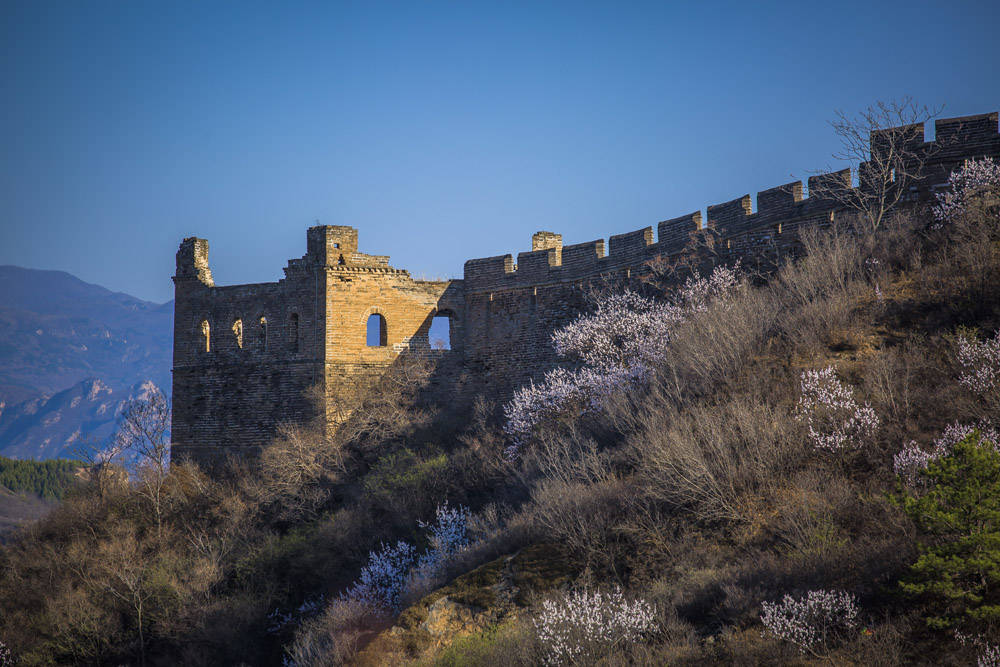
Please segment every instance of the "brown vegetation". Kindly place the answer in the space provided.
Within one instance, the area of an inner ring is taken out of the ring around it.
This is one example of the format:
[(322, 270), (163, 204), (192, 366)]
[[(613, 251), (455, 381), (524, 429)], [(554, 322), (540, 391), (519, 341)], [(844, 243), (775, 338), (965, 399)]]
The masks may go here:
[[(378, 646), (390, 646), (393, 660), (420, 659), (446, 664), (536, 664), (542, 654), (530, 620), (546, 588), (617, 584), (657, 606), (659, 632), (632, 646), (618, 646), (602, 658), (609, 664), (743, 664), (809, 662), (793, 648), (761, 634), (760, 603), (812, 588), (842, 589), (857, 595), (864, 630), (833, 649), (830, 660), (847, 664), (961, 664), (973, 650), (923, 626), (919, 602), (898, 595), (896, 584), (915, 554), (914, 525), (891, 500), (898, 486), (891, 458), (910, 438), (928, 444), (952, 421), (972, 422), (995, 413), (995, 403), (972, 395), (956, 382), (953, 339), (957, 331), (993, 332), (1000, 323), (1000, 257), (995, 209), (975, 210), (951, 227), (936, 229), (925, 215), (892, 216), (879, 226), (838, 226), (803, 236), (803, 257), (786, 262), (768, 281), (744, 282), (730, 300), (690, 318), (675, 332), (668, 357), (646, 391), (623, 394), (598, 413), (551, 420), (517, 462), (505, 461), (495, 406), (480, 400), (474, 407), (418, 405), (414, 389), (428, 376), (421, 364), (406, 365), (344, 397), (342, 428), (287, 428), (256, 462), (234, 462), (211, 478), (190, 464), (140, 466), (137, 475), (112, 474), (74, 491), (61, 506), (0, 549), (0, 637), (23, 664), (279, 664), (284, 656), (315, 665), (385, 658)], [(412, 608), (392, 620), (338, 598), (380, 542), (420, 539), (415, 526), (445, 500), (472, 507), (474, 541), (433, 584), (447, 589), (411, 591)], [(831, 364), (882, 420), (877, 436), (852, 451), (815, 450), (795, 415), (800, 373)], [(461, 638), (435, 634), (445, 597), (463, 619)], [(542, 543), (561, 548), (549, 560), (526, 558)], [(296, 611), (309, 600), (321, 611), (310, 619)], [(155, 429), (139, 430), (141, 442), (155, 441)]]

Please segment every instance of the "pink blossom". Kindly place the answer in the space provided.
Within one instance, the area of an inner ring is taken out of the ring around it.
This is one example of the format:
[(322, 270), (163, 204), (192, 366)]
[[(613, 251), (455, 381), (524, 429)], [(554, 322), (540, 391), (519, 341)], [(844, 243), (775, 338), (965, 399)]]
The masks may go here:
[(692, 314), (705, 311), (711, 304), (723, 304), (739, 283), (739, 265), (733, 268), (717, 267), (707, 279), (696, 274), (689, 278), (666, 301), (659, 301), (628, 291), (608, 296), (598, 303), (594, 312), (582, 315), (553, 333), (552, 342), (557, 354), (576, 366), (553, 369), (546, 373), (542, 381), (519, 388), (505, 408), (505, 430), (512, 442), (505, 452), (509, 458), (516, 458), (521, 446), (538, 424), (572, 408), (582, 413), (600, 409), (610, 395), (644, 386), (667, 354), (671, 331)]
[(983, 440), (997, 447), (1000, 442), (1000, 433), (984, 419), (974, 425), (962, 424), (958, 422), (953, 423), (945, 428), (941, 435), (934, 441), (932, 449), (928, 451), (921, 448), (916, 442), (911, 440), (900, 452), (895, 455), (893, 461), (895, 473), (903, 478), (907, 486), (916, 487), (920, 485), (920, 473), (927, 468), (931, 462), (949, 454), (957, 443), (963, 440), (975, 431), (978, 431)]
[(869, 404), (859, 405), (854, 397), (853, 390), (838, 379), (832, 365), (824, 369), (804, 371), (801, 376), (801, 394), (796, 411), (797, 418), (806, 423), (810, 439), (816, 448), (835, 451), (850, 447), (858, 447), (873, 436), (879, 425), (879, 419)]
[(626, 600), (618, 586), (605, 593), (582, 590), (561, 594), (557, 598), (544, 600), (540, 611), (533, 622), (537, 636), (545, 652), (543, 660), (546, 665), (575, 664), (599, 658), (601, 652), (616, 644), (634, 642), (657, 629), (655, 606), (643, 600)]
[(933, 210), (935, 218), (942, 223), (952, 222), (962, 214), (974, 199), (990, 192), (1000, 193), (1000, 165), (996, 164), (991, 157), (978, 160), (969, 160), (959, 169), (951, 173), (948, 182), (948, 189), (937, 194), (937, 204)]
[(993, 338), (980, 342), (968, 337), (959, 337), (958, 342), (958, 360), (962, 370), (959, 376), (960, 383), (979, 395), (987, 395), (997, 388), (1000, 378), (1000, 330)]
[(790, 642), (799, 648), (800, 652), (804, 653), (827, 643), (835, 635), (851, 630), (857, 626), (858, 610), (853, 595), (842, 591), (815, 590), (798, 599), (786, 594), (780, 603), (763, 602), (761, 620), (768, 633), (781, 640)]

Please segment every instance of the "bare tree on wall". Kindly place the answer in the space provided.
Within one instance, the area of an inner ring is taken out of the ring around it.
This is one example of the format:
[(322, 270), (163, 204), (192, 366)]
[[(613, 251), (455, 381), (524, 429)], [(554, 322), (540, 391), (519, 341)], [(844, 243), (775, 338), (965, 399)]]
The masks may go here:
[(843, 179), (835, 177), (811, 179), (809, 196), (831, 200), (852, 211), (871, 229), (879, 228), (893, 209), (903, 200), (910, 196), (911, 188), (921, 177), (925, 164), (940, 148), (940, 143), (925, 144), (922, 124), (936, 117), (942, 109), (917, 104), (910, 96), (898, 100), (880, 101), (852, 116), (838, 109), (831, 124), (840, 142), (840, 149), (832, 155), (834, 160), (848, 163), (852, 173), (858, 175), (858, 187), (852, 187), (845, 171)]

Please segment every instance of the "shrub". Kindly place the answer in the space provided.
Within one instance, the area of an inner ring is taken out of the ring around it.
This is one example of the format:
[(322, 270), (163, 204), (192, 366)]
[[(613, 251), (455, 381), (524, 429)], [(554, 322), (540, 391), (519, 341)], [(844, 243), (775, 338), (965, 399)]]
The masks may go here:
[(638, 641), (657, 630), (655, 606), (643, 600), (626, 600), (620, 588), (616, 587), (606, 592), (582, 590), (564, 593), (544, 601), (534, 621), (535, 631), (544, 651), (543, 662), (549, 665), (584, 662), (598, 658), (612, 649)]
[(443, 453), (427, 453), (419, 455), (407, 447), (399, 451), (388, 454), (379, 459), (364, 478), (363, 485), (365, 495), (379, 506), (392, 514), (412, 517), (431, 510), (433, 505), (428, 506), (427, 500), (441, 495), (443, 491), (443, 478), (448, 465), (448, 456)]
[(973, 392), (981, 396), (987, 396), (993, 393), (1000, 383), (1000, 330), (995, 337), (981, 342), (965, 336), (959, 337), (957, 342), (958, 348), (957, 353), (958, 361), (962, 369), (959, 378), (959, 382)]
[(743, 395), (719, 403), (695, 402), (681, 411), (647, 409), (637, 415), (642, 420), (636, 433), (630, 438), (649, 497), (659, 503), (693, 512), (696, 518), (709, 521), (758, 521), (760, 509), (754, 501), (767, 493), (802, 462), (805, 447), (790, 426), (791, 419), (785, 410), (775, 406), (765, 396)]
[(938, 456), (936, 452), (929, 452), (921, 448), (915, 441), (911, 440), (893, 458), (893, 468), (895, 473), (902, 478), (907, 486), (916, 487), (921, 481), (920, 473), (927, 468), (928, 464)]
[(954, 628), (975, 633), (996, 629), (1000, 622), (1000, 484), (1000, 452), (982, 440), (977, 431), (955, 444), (948, 454), (930, 462), (923, 475), (929, 489), (924, 494), (906, 493), (903, 497), (903, 509), (913, 519), (920, 533), (920, 555), (901, 584), (902, 591), (926, 602), (924, 617), (928, 626), (938, 629)]
[(362, 568), (359, 578), (341, 597), (350, 600), (359, 601), (386, 614), (390, 614), (399, 610), (401, 595), (407, 590), (415, 587), (426, 588), (429, 583), (434, 583), (454, 556), (468, 547), (467, 526), (470, 512), (466, 507), (450, 508), (446, 502), (436, 508), (436, 521), (432, 524), (420, 522), (420, 526), (429, 531), (429, 548), (419, 558), (414, 546), (401, 540), (394, 546), (383, 544), (380, 550), (370, 552), (367, 565)]
[(350, 661), (360, 648), (364, 637), (384, 626), (384, 616), (380, 610), (361, 600), (342, 598), (333, 601), (320, 616), (305, 621), (288, 650), (283, 664), (287, 667), (314, 667), (342, 665)]
[(416, 559), (416, 553), (414, 547), (408, 543), (399, 540), (395, 546), (385, 545), (377, 552), (370, 552), (368, 564), (362, 568), (358, 581), (343, 594), (345, 598), (365, 603), (386, 613), (397, 611), (400, 595), (406, 582), (408, 574)]
[(934, 217), (941, 223), (952, 222), (967, 211), (972, 201), (985, 195), (1000, 190), (1000, 167), (990, 157), (979, 160), (969, 160), (959, 169), (950, 174), (947, 189), (937, 194), (937, 204), (933, 210)]
[(879, 419), (869, 404), (859, 405), (854, 397), (853, 390), (838, 379), (832, 365), (824, 369), (803, 371), (801, 378), (801, 394), (797, 407), (797, 417), (806, 423), (810, 439), (816, 448), (831, 451), (857, 447), (873, 436), (879, 425)]
[(941, 436), (935, 440), (933, 449), (928, 452), (919, 447), (915, 441), (911, 441), (898, 453), (894, 457), (893, 461), (895, 473), (903, 478), (905, 483), (912, 488), (920, 486), (922, 481), (921, 472), (926, 470), (930, 462), (948, 454), (956, 444), (963, 440), (974, 432), (978, 432), (984, 440), (990, 443), (995, 447), (1000, 443), (1000, 434), (985, 421), (981, 421), (976, 425), (963, 425), (957, 422), (950, 425), (943, 431)]
[(448, 565), (456, 556), (466, 550), (470, 545), (468, 526), (470, 515), (468, 508), (461, 506), (452, 509), (447, 502), (436, 507), (436, 519), (433, 524), (420, 521), (418, 525), (428, 531), (429, 549), (419, 557), (413, 570), (409, 573), (406, 585), (407, 598), (413, 599), (443, 583), (442, 579)]
[(827, 649), (832, 641), (843, 638), (857, 626), (858, 611), (853, 595), (842, 591), (815, 590), (798, 599), (786, 594), (780, 603), (762, 603), (761, 620), (769, 634), (796, 646), (800, 652), (821, 656), (823, 651)]
[(572, 407), (584, 412), (600, 409), (609, 397), (647, 383), (656, 367), (665, 359), (672, 329), (692, 315), (705, 312), (712, 303), (729, 296), (740, 282), (739, 267), (731, 268), (719, 266), (707, 278), (695, 273), (665, 301), (659, 301), (628, 291), (608, 296), (598, 302), (595, 312), (581, 316), (552, 334), (552, 342), (558, 355), (580, 364), (575, 368), (559, 368), (549, 371), (538, 386), (532, 383), (518, 390), (505, 408), (506, 423), (504, 429), (513, 442), (507, 453), (510, 458), (517, 457), (520, 448), (540, 423)]

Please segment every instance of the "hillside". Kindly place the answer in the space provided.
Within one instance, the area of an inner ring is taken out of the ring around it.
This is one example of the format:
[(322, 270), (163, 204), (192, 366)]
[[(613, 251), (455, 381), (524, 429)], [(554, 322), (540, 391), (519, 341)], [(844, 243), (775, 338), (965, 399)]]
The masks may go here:
[(63, 498), (67, 491), (79, 483), (79, 464), (65, 460), (51, 460), (42, 462), (14, 460), (0, 456), (0, 542), (3, 542), (9, 533), (19, 526), (38, 520), (54, 507), (59, 500)]
[(0, 266), (0, 454), (19, 457), (50, 458), (66, 455), (81, 438), (104, 438), (113, 426), (115, 413), (90, 398), (91, 393), (129, 395), (135, 386), (147, 381), (168, 389), (172, 338), (172, 303), (153, 304), (82, 281), (66, 273)]
[(425, 358), (407, 358), (349, 399), (350, 417), (332, 433), (323, 422), (284, 430), (255, 460), (230, 460), (210, 473), (178, 460), (166, 468), (151, 458), (131, 480), (109, 465), (0, 552), (0, 638), (24, 665), (99, 663), (297, 665), (777, 664), (934, 665), (992, 664), (1000, 642), (1000, 166), (972, 161), (955, 177), (937, 209), (909, 208), (874, 226), (860, 219), (802, 232), (795, 254), (767, 273), (705, 259), (695, 247), (668, 279), (651, 271), (638, 292), (609, 288), (592, 293), (591, 308), (551, 337), (564, 364), (500, 404), (484, 396), (434, 403), (422, 390), (433, 381)]

